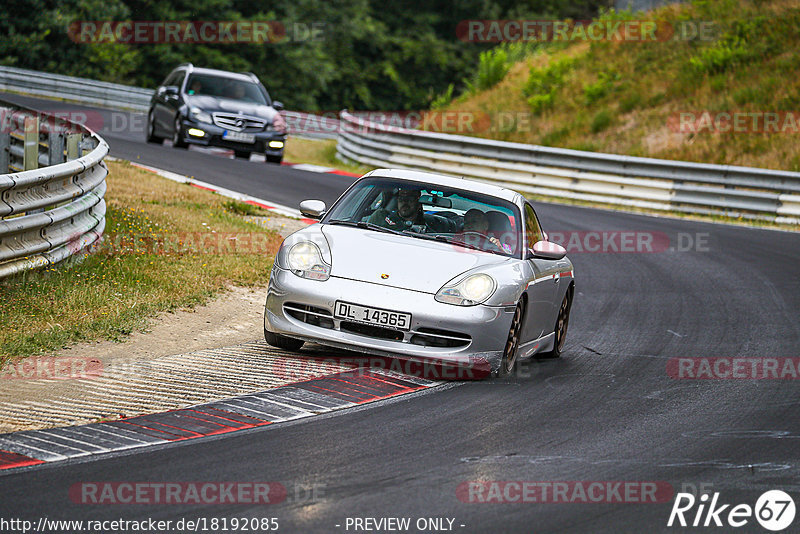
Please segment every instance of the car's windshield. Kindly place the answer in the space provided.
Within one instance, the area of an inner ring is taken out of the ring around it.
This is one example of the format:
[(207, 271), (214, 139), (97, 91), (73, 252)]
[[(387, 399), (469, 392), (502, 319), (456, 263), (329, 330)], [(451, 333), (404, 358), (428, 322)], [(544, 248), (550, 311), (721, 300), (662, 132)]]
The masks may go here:
[(345, 224), (367, 229), (378, 227), (389, 229), (413, 237), (425, 239), (434, 239), (498, 254), (516, 256), (521, 247), (519, 210), (513, 203), (499, 198), (465, 190), (402, 180), (375, 177), (363, 180), (355, 186), (331, 209), (322, 222), (329, 224)]
[(254, 103), (268, 105), (267, 98), (257, 83), (217, 76), (202, 74), (191, 74), (186, 85), (186, 94), (191, 95), (210, 96)]

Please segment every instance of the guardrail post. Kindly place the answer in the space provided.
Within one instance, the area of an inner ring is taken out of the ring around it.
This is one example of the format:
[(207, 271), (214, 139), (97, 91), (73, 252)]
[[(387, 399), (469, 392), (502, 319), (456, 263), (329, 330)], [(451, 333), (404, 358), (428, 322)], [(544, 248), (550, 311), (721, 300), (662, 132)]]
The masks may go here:
[(67, 134), (66, 149), (66, 158), (68, 161), (80, 158), (79, 146), (81, 135), (79, 134)]
[(24, 141), (23, 164), (24, 170), (28, 170), (37, 169), (39, 165), (38, 159), (39, 153), (39, 121), (38, 117), (26, 117), (24, 121)]
[(48, 155), (49, 165), (54, 165), (66, 162), (65, 161), (65, 156), (64, 149), (65, 151), (64, 134), (50, 131), (48, 135)]
[(10, 147), (10, 133), (4, 129), (0, 131), (0, 174), (7, 174), (9, 171), (9, 165), (10, 155), (9, 151)]

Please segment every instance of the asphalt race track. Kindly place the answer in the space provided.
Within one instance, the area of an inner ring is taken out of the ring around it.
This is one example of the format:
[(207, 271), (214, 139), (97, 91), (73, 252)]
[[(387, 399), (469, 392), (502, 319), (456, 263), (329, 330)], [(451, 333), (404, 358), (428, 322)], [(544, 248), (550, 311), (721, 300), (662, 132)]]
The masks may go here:
[[(780, 489), (797, 498), (800, 486), (800, 381), (787, 379), (685, 379), (675, 374), (676, 358), (800, 358), (800, 234), (712, 224), (539, 203), (538, 212), (546, 231), (581, 240), (567, 249), (575, 267), (577, 290), (564, 357), (558, 360), (536, 360), (522, 365), (511, 379), (463, 383), (314, 418), (136, 452), (11, 471), (0, 475), (0, 517), (82, 519), (278, 518), (280, 532), (355, 532), (353, 518), (411, 517), (412, 533), (419, 518), (450, 518), (456, 532), (597, 532), (696, 531), (692, 528), (666, 527), (677, 491), (701, 487), (719, 494), (719, 504), (754, 504), (765, 490)], [(102, 133), (115, 156), (182, 173), (238, 191), (293, 206), (306, 196), (334, 200), (353, 179), (145, 144), (141, 132)], [(206, 481), (279, 481), (289, 493), (283, 502), (266, 505), (128, 504), (75, 504), (68, 494), (73, 483), (104, 481), (171, 482)], [(605, 482), (650, 481), (669, 485), (673, 492), (659, 502), (501, 502), (471, 502), (462, 485), (471, 481)], [(617, 231), (652, 237), (654, 251), (614, 252), (621, 235)], [(766, 532), (752, 516), (740, 532)], [(570, 232), (600, 232), (598, 239)], [(580, 251), (599, 244), (600, 252)], [(33, 100), (9, 95), (22, 104)], [(697, 506), (685, 515), (691, 522)], [(318, 492), (309, 498), (309, 486)]]

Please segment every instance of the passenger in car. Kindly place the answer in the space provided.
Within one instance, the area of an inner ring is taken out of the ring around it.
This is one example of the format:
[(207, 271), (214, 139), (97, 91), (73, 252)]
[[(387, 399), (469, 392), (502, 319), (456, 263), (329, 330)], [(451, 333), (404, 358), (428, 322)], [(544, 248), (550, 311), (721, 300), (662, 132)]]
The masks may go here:
[(489, 228), (489, 222), (485, 213), (478, 209), (473, 208), (467, 211), (464, 216), (464, 223), (463, 232), (477, 232), (483, 234), (488, 234)]
[(498, 248), (508, 253), (512, 252), (511, 247), (503, 243), (494, 235), (490, 231), (490, 225), (488, 215), (481, 210), (473, 208), (467, 211), (464, 216), (464, 226), (463, 231), (465, 234), (471, 232), (481, 234)]
[(414, 231), (432, 233), (453, 231), (451, 221), (437, 215), (424, 213), (420, 201), (421, 191), (414, 189), (400, 189), (397, 194), (397, 210), (391, 211), (381, 208), (374, 211), (367, 222), (388, 228), (401, 230), (410, 229)]

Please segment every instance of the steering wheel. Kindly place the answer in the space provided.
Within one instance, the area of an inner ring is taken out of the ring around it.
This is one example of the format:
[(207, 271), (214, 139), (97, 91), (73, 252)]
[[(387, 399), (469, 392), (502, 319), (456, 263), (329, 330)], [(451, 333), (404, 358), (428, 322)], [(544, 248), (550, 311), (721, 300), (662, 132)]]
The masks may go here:
[(491, 237), (487, 235), (477, 231), (465, 231), (461, 233), (465, 236), (470, 236), (474, 235), (479, 237), (490, 244), (496, 249), (502, 252), (505, 252), (502, 247), (497, 242), (493, 241)]

